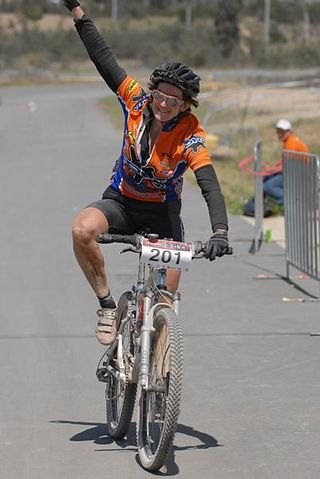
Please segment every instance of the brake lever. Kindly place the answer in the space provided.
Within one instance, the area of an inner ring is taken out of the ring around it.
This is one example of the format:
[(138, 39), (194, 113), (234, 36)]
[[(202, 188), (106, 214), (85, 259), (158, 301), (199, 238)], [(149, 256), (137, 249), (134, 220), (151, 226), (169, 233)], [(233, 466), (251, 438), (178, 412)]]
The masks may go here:
[(126, 247), (128, 248), (124, 248), (121, 252), (120, 250), (120, 254), (128, 252), (139, 253), (139, 251), (138, 251), (133, 247)]
[(205, 257), (205, 252), (202, 252), (198, 253), (192, 257), (192, 260), (197, 259), (201, 259)]

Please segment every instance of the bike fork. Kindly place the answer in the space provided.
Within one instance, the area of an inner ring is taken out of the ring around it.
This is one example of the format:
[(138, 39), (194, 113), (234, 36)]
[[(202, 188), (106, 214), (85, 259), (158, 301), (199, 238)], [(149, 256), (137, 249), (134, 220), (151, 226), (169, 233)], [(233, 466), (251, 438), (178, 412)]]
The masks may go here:
[[(147, 390), (149, 385), (149, 377), (150, 355), (150, 346), (151, 334), (153, 331), (153, 324), (155, 309), (158, 305), (151, 307), (151, 301), (152, 293), (147, 291), (144, 298), (143, 326), (142, 326), (140, 338), (140, 361), (139, 380), (140, 384), (143, 389)], [(179, 305), (181, 297), (180, 292), (176, 292), (171, 296), (172, 302), (172, 307), (176, 314), (179, 315)], [(164, 307), (170, 307), (166, 304), (163, 304)]]
[(140, 356), (140, 363), (139, 380), (140, 384), (143, 389), (147, 389), (148, 385), (148, 378), (150, 358), (150, 338), (153, 325), (152, 324), (153, 315), (148, 315), (151, 308), (151, 296), (147, 292), (144, 299), (143, 324), (141, 331), (140, 340), (140, 345), (141, 349)]

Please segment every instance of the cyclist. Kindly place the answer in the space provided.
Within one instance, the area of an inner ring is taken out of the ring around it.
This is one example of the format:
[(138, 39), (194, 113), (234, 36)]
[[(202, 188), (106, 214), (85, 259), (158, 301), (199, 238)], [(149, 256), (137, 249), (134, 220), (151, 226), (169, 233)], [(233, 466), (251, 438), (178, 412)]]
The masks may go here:
[[(193, 170), (202, 193), (207, 203), (213, 233), (208, 242), (206, 257), (211, 260), (224, 255), (228, 248), (228, 224), (225, 203), (210, 157), (205, 147), (205, 134), (197, 119), (191, 112), (191, 106), (198, 107), (197, 97), (200, 89), (200, 78), (186, 65), (175, 62), (167, 62), (157, 67), (151, 75), (149, 84), (150, 94), (146, 93), (138, 82), (129, 76), (118, 64), (111, 50), (96, 28), (92, 20), (87, 17), (77, 0), (64, 0), (66, 7), (71, 11), (78, 33), (99, 73), (113, 92), (117, 94), (125, 116), (124, 136), (120, 157), (116, 162), (110, 184), (103, 193), (102, 199), (91, 204), (80, 212), (73, 224), (73, 240), (75, 257), (99, 301), (98, 321), (96, 336), (99, 342), (106, 345), (114, 341), (116, 334), (116, 304), (108, 286), (103, 255), (95, 239), (104, 232), (130, 234), (146, 229), (159, 234), (159, 238), (170, 238), (177, 241), (184, 241), (184, 232), (180, 215), (181, 205), (182, 175), (189, 166)], [(181, 272), (168, 270), (168, 289), (173, 292), (177, 289)]]

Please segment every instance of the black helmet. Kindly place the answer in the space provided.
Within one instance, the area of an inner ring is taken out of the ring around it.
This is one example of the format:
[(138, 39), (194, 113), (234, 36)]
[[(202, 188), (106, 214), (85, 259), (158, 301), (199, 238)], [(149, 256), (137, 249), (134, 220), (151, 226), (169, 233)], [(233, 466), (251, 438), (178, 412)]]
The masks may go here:
[(187, 65), (181, 63), (175, 62), (167, 62), (158, 66), (153, 72), (150, 77), (150, 80), (153, 85), (155, 85), (161, 81), (169, 83), (176, 86), (181, 89), (186, 97), (194, 100), (198, 95), (200, 91), (200, 77), (193, 72)]

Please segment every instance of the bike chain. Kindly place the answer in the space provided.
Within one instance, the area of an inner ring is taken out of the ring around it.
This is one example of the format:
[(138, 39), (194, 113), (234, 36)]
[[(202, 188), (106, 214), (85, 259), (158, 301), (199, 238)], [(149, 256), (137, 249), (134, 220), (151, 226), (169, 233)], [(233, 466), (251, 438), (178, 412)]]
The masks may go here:
[[(125, 361), (125, 375), (126, 377), (125, 381), (122, 385), (122, 389), (120, 393), (112, 397), (108, 397), (107, 394), (107, 390), (106, 393), (106, 400), (109, 401), (120, 397), (129, 383), (129, 376), (130, 368), (128, 365), (128, 358), (126, 358)], [(99, 368), (100, 365), (103, 360), (103, 359), (107, 354), (107, 350), (102, 356), (99, 361), (96, 374), (99, 380), (98, 373), (98, 371), (102, 369), (103, 368)], [(128, 312), (131, 317), (135, 311), (135, 307), (133, 305), (131, 300), (131, 304), (128, 308)], [(138, 320), (136, 319), (136, 315), (134, 315), (134, 318), (129, 321), (133, 324), (134, 331), (136, 328), (136, 324)], [(106, 381), (109, 385), (110, 381), (111, 373), (106, 370), (109, 381)], [(105, 367), (105, 362), (101, 364)]]
[[(107, 394), (107, 390), (106, 393), (106, 400), (108, 401), (116, 399), (120, 397), (125, 390), (125, 389), (129, 383), (129, 369), (126, 362), (125, 370), (127, 371), (125, 373), (126, 379), (124, 384), (122, 384), (122, 389), (120, 393), (112, 397), (108, 397)], [(109, 374), (109, 378), (111, 376), (110, 372)]]

